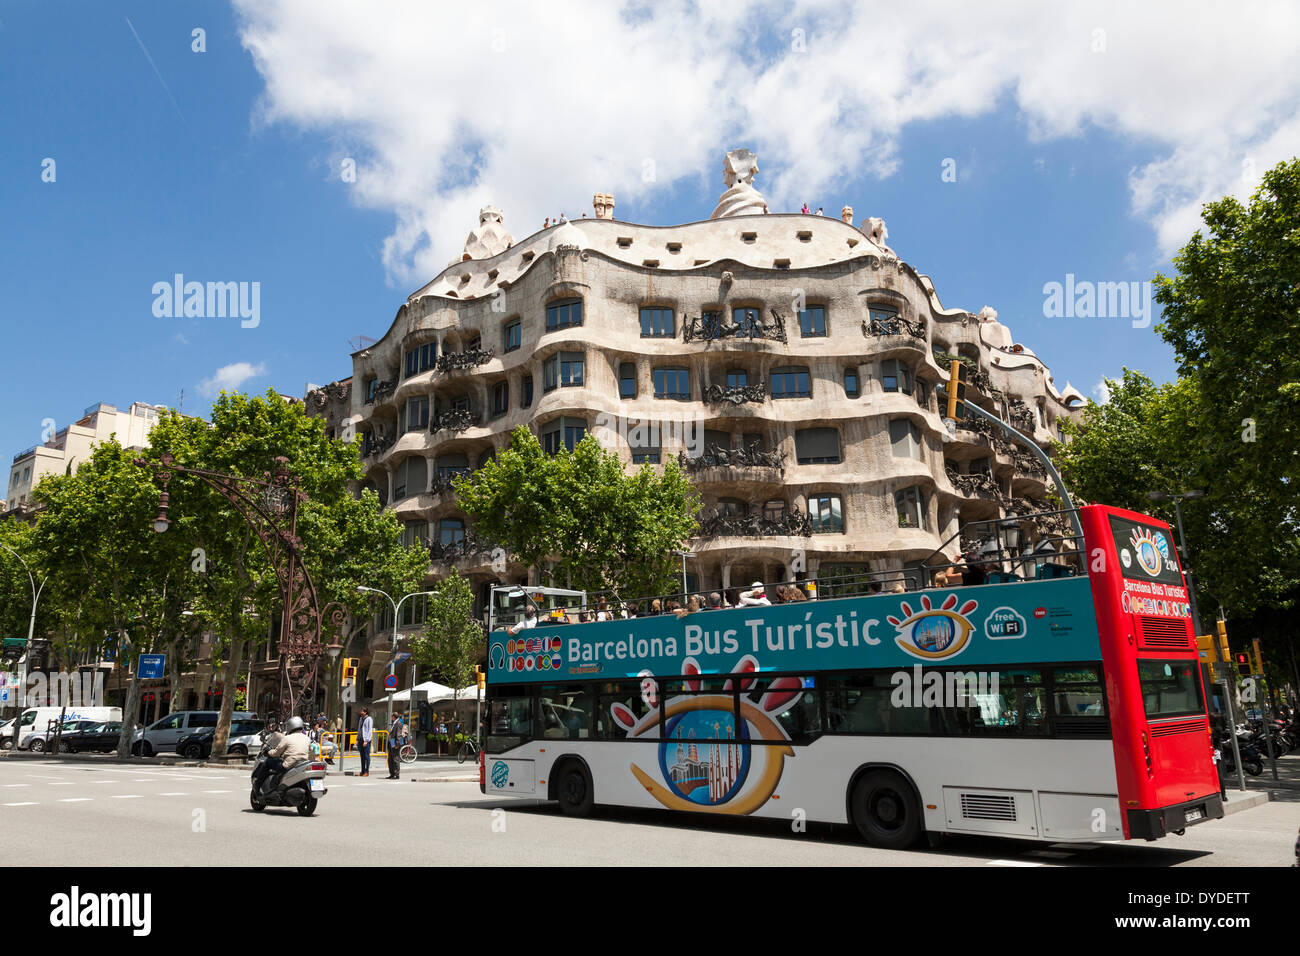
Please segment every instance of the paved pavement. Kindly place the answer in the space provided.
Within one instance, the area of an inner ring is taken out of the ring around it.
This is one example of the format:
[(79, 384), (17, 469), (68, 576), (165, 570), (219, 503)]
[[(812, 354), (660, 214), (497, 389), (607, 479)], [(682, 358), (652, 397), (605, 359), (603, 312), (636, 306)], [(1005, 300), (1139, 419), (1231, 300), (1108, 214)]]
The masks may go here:
[(478, 792), (477, 782), (455, 781), (465, 770), (447, 762), (390, 782), (379, 773), (368, 778), (331, 774), (316, 816), (304, 819), (291, 810), (251, 811), (248, 802), (248, 770), (105, 760), (1, 759), (0, 764), (0, 831), (7, 858), (45, 865), (316, 865), (712, 865), (761, 861), (818, 866), (1284, 866), (1292, 863), (1300, 803), (1284, 799), (1241, 811), (1156, 843), (1056, 845), (975, 837), (951, 837), (941, 848), (908, 852), (882, 851), (863, 846), (851, 828), (810, 825), (804, 834), (779, 821), (674, 816), (664, 811), (604, 809), (587, 821), (566, 818), (552, 805), (534, 801), (489, 799)]

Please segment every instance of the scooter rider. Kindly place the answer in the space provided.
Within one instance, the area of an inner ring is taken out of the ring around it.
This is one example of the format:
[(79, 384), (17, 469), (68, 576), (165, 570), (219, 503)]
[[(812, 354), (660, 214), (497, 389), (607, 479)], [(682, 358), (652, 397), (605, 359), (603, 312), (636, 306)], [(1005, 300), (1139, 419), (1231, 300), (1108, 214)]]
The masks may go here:
[(287, 721), (284, 727), (285, 734), (282, 739), (266, 751), (268, 759), (262, 766), (262, 772), (257, 781), (259, 789), (268, 775), (280, 773), (296, 764), (309, 759), (309, 741), (304, 731), (304, 723), (301, 717), (294, 716)]

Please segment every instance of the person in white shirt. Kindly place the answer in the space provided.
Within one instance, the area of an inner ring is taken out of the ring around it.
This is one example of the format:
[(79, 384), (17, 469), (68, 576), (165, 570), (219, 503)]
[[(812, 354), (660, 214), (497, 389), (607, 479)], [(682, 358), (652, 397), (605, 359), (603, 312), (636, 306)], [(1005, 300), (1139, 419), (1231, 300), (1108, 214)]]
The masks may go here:
[(373, 721), (366, 708), (362, 708), (356, 739), (361, 763), (361, 771), (359, 776), (369, 776), (370, 760), (370, 748), (373, 736)]
[(771, 606), (771, 601), (766, 597), (762, 583), (757, 581), (752, 584), (750, 589), (740, 593), (738, 602), (738, 606)]
[(532, 604), (528, 604), (525, 608), (524, 613), (524, 619), (514, 626), (507, 628), (507, 633), (512, 636), (516, 634), (523, 629), (530, 629), (537, 626), (536, 610)]

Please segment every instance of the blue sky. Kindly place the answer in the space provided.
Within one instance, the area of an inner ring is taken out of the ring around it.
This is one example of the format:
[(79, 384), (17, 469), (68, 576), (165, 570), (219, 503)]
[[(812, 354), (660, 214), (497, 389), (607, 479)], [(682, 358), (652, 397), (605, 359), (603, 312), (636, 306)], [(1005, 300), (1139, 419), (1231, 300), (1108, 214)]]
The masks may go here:
[[(93, 402), (151, 401), (206, 415), (217, 382), (291, 393), (350, 374), (349, 338), (384, 334), (402, 300), (457, 254), (483, 203), (496, 202), (517, 239), (538, 229), (545, 215), (589, 213), (593, 192), (614, 192), (619, 219), (661, 224), (705, 219), (718, 199), (722, 153), (743, 145), (759, 152), (758, 185), (776, 211), (796, 211), (800, 202), (886, 219), (892, 248), (934, 282), (945, 307), (994, 307), (1015, 336), (1085, 394), (1127, 364), (1162, 380), (1173, 376), (1173, 356), (1151, 327), (1135, 330), (1129, 318), (1045, 318), (1044, 282), (1150, 280), (1195, 225), (1198, 203), (1230, 191), (1245, 196), (1259, 172), (1297, 151), (1295, 51), (1273, 36), (1294, 25), (1284, 7), (1245, 4), (1232, 23), (1191, 11), (1179, 21), (1103, 3), (1056, 10), (996, 5), (979, 17), (961, 7), (742, 3), (718, 12), (683, 3), (619, 9), (567, 3), (462, 9), (436, 4), (252, 2), (0, 2), (0, 317), (5, 339), (0, 449), (11, 455), (40, 441), (44, 418), (61, 428)], [(242, 329), (239, 319), (155, 317), (153, 286), (179, 273), (194, 281), (260, 282), (260, 325)], [(1200, 48), (1248, 52), (1258, 69), (1201, 89)], [(357, 162), (356, 183), (338, 175), (344, 158)], [(192, 51), (194, 28), (205, 30), (205, 52)], [(958, 180), (942, 180), (947, 159)]]

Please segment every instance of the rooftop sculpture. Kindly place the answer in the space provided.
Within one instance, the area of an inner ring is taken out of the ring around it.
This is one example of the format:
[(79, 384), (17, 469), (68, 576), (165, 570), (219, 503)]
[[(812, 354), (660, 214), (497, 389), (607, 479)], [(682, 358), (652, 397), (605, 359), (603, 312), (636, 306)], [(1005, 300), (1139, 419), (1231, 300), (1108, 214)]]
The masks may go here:
[(724, 192), (709, 219), (716, 219), (734, 216), (760, 214), (768, 212), (766, 200), (751, 184), (758, 170), (756, 154), (747, 149), (733, 149), (726, 154), (724, 161), (724, 182), (729, 188)]

